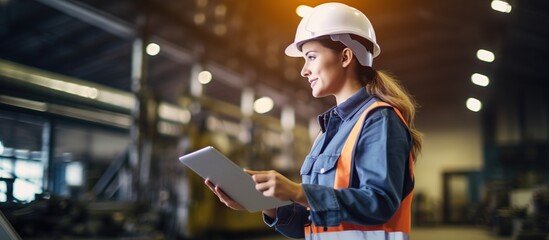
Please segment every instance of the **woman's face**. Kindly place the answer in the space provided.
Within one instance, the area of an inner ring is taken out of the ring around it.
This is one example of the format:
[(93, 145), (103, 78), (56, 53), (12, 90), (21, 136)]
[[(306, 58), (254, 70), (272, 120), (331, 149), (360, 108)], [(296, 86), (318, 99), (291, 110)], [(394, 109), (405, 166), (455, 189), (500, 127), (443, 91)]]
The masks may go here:
[(307, 78), (310, 84), (312, 91), (312, 95), (315, 97), (323, 97), (331, 95), (337, 95), (341, 90), (344, 84), (345, 76), (344, 68), (342, 66), (342, 56), (330, 49), (323, 46), (317, 41), (310, 41), (303, 44), (302, 49), (303, 56), (305, 60), (301, 73), (302, 76)]

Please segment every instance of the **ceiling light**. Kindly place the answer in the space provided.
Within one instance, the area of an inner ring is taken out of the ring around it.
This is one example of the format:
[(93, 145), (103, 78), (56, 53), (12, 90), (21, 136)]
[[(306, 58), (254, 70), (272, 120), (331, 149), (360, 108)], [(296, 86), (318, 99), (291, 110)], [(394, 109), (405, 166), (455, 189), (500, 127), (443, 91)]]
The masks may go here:
[(198, 7), (206, 7), (208, 3), (208, 0), (197, 0), (196, 4), (197, 4)]
[(216, 17), (217, 17), (221, 18), (226, 16), (227, 8), (225, 5), (221, 4), (220, 4), (215, 7), (215, 13)]
[(194, 16), (193, 21), (194, 21), (196, 25), (201, 25), (205, 23), (206, 19), (206, 15), (203, 13), (196, 13)]
[(305, 5), (301, 5), (297, 7), (296, 10), (297, 15), (303, 18), (304, 17), (308, 15), (309, 15), (312, 10), (312, 7)]
[(475, 84), (479, 86), (485, 87), (488, 86), (490, 81), (488, 77), (482, 74), (476, 73), (474, 73), (471, 77), (471, 81)]
[(160, 51), (160, 46), (158, 44), (154, 43), (149, 43), (146, 48), (146, 51), (148, 55), (153, 56), (157, 55)]
[(84, 168), (81, 162), (75, 161), (70, 162), (66, 163), (65, 170), (65, 183), (69, 186), (82, 186), (83, 182), (83, 170)]
[(221, 36), (225, 35), (227, 32), (227, 28), (225, 24), (218, 24), (214, 27), (214, 31), (216, 35)]
[(495, 60), (495, 56), (493, 52), (483, 49), (479, 49), (476, 54), (478, 59), (482, 61), (489, 62), (493, 62)]
[(210, 83), (212, 79), (212, 74), (208, 71), (201, 71), (198, 75), (198, 81), (202, 84), (204, 85)]
[(512, 7), (508, 2), (499, 0), (493, 0), (491, 3), (491, 5), (492, 9), (493, 9), (500, 12), (506, 13), (510, 13), (512, 9)]
[(264, 97), (257, 99), (254, 103), (254, 111), (260, 114), (266, 113), (272, 110), (274, 106), (274, 104), (273, 100), (269, 97)]
[(466, 102), (466, 107), (470, 110), (474, 112), (477, 112), (481, 110), (482, 106), (482, 102), (479, 100), (475, 98), (468, 98)]

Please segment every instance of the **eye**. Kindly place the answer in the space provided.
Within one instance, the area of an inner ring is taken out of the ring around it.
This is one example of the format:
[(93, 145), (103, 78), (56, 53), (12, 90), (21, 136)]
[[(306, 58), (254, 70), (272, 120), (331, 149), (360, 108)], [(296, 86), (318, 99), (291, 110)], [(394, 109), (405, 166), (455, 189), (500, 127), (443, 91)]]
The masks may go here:
[(316, 56), (312, 55), (308, 55), (307, 57), (306, 55), (307, 60), (311, 61), (316, 59)]

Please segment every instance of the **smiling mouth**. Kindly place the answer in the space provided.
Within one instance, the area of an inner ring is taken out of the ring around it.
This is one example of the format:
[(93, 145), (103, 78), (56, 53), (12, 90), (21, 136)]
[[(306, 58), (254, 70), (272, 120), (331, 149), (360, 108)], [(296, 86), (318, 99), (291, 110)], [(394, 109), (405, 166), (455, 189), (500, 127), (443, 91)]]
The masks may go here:
[(314, 87), (314, 84), (315, 86), (318, 79), (311, 79), (313, 80), (309, 80), (309, 81), (311, 88)]

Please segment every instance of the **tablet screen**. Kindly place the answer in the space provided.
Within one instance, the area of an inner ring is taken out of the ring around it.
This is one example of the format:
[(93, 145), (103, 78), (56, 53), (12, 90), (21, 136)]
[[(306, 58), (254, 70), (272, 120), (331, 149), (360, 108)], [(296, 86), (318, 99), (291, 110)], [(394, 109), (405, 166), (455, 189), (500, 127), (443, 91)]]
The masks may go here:
[(182, 163), (191, 169), (203, 178), (208, 179), (215, 185), (219, 187), (229, 196), (239, 203), (250, 212), (254, 212), (286, 205), (291, 204), (291, 201), (281, 201), (274, 198), (263, 196), (262, 193), (255, 189), (255, 184), (250, 175), (243, 171), (243, 169), (227, 158), (213, 147), (209, 146), (183, 156), (179, 158)]

